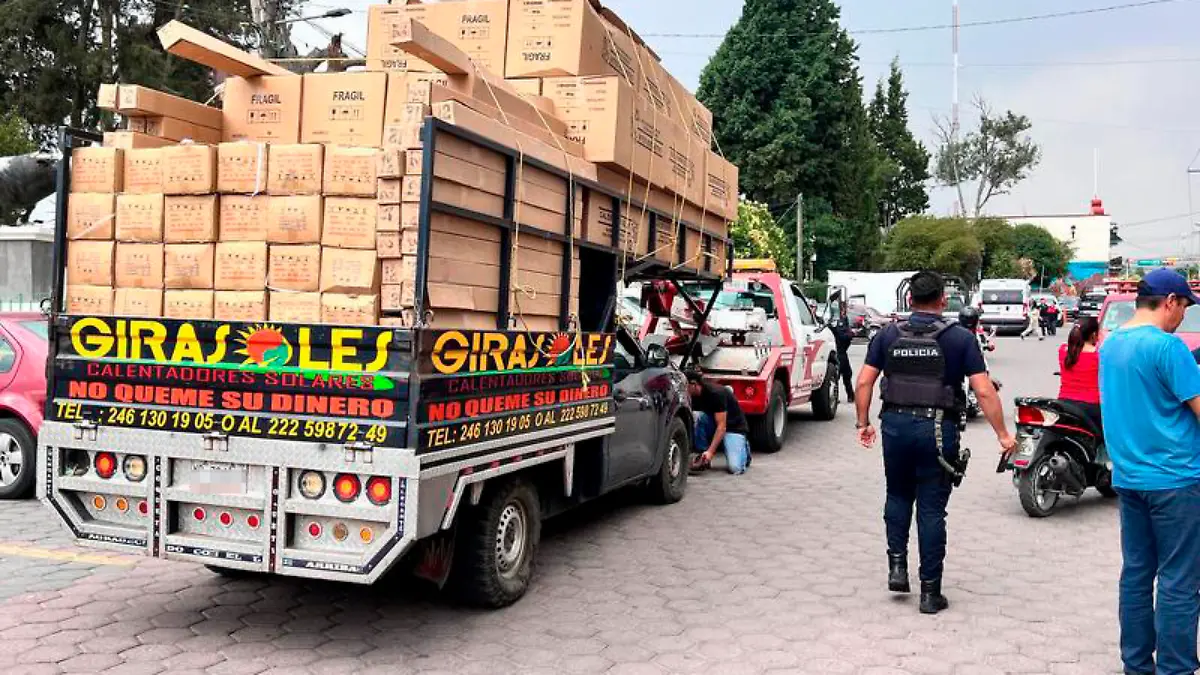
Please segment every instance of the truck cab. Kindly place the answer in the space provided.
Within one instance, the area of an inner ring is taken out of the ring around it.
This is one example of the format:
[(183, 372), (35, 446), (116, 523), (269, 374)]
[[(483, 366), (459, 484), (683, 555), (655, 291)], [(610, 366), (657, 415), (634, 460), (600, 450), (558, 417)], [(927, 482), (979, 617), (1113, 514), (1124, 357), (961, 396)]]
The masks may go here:
[(763, 452), (776, 452), (783, 447), (788, 433), (788, 412), (811, 404), (815, 418), (825, 421), (835, 418), (841, 397), (835, 342), (831, 328), (817, 317), (799, 285), (781, 276), (771, 260), (735, 261), (733, 276), (722, 285), (711, 287), (701, 284), (686, 285), (684, 290), (700, 299), (692, 303), (676, 296), (669, 305), (660, 300), (649, 304), (672, 308), (669, 316), (651, 314), (643, 330), (643, 339), (662, 343), (678, 359), (683, 359), (691, 337), (698, 333), (697, 348), (690, 356), (710, 379), (731, 388), (750, 424), (752, 449)]

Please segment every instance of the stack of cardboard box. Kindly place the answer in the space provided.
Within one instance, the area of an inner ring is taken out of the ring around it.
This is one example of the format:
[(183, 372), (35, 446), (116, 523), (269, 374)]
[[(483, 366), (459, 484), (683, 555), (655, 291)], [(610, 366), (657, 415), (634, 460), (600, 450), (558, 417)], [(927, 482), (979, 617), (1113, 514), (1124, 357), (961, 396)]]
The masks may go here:
[[(579, 240), (617, 247), (629, 264), (649, 258), (677, 267), (722, 272), (726, 264), (723, 240), (737, 211), (737, 169), (712, 152), (712, 115), (662, 67), (638, 35), (595, 0), (456, 0), (428, 5), (410, 0), (370, 8), (367, 71), (295, 75), (173, 22), (159, 33), (169, 52), (237, 74), (224, 80), (222, 111), (141, 87), (105, 86), (100, 104), (127, 117), (129, 130), (105, 136), (105, 148), (77, 151), (71, 209), (69, 282), (76, 308), (220, 320), (409, 325), (414, 319), (418, 251), (427, 250), (425, 299), (435, 327), (494, 328), (501, 307), (500, 288), (510, 286), (509, 311), (517, 328), (555, 330), (564, 303), (562, 278), (570, 264), (568, 311), (578, 311)], [(431, 116), (518, 151), (517, 159), (443, 132), (435, 140), (435, 156), (426, 156), (425, 120)], [(630, 203), (617, 214), (613, 198), (524, 163), (529, 157), (603, 186), (660, 213)], [(443, 207), (428, 215), (429, 240), (419, 242), (420, 202), (425, 191)], [(454, 209), (520, 223), (511, 234)], [(515, 170), (514, 205), (506, 212), (507, 172)], [(501, 281), (503, 259), (512, 261), (509, 279)]]

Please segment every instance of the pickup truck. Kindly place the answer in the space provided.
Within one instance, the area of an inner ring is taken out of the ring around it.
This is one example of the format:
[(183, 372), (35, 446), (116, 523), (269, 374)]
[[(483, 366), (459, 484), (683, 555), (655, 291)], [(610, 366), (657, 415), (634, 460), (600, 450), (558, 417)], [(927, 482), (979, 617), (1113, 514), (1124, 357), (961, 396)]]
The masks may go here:
[[(593, 331), (570, 329), (564, 314), (561, 332), (338, 326), (98, 316), (64, 312), (63, 269), (71, 149), (83, 136), (64, 132), (59, 185), (55, 292), (51, 303), (47, 408), (39, 439), (38, 495), (80, 544), (206, 565), (221, 574), (263, 573), (370, 584), (395, 568), (434, 581), (468, 603), (497, 608), (517, 601), (528, 589), (543, 519), (622, 487), (640, 486), (658, 503), (675, 503), (684, 497), (693, 421), (684, 378), (661, 345), (645, 348), (613, 322), (613, 296)], [(615, 285), (617, 250), (591, 244), (590, 255), (600, 256)], [(425, 233), (428, 214), (445, 207), (426, 193), (420, 206)], [(457, 135), (456, 129), (428, 119), (426, 139), (434, 143), (434, 128)], [(458, 208), (458, 216), (514, 227)], [(517, 151), (492, 143), (489, 148), (516, 158)], [(548, 172), (556, 168), (525, 157), (526, 162)], [(464, 133), (462, 140), (486, 142)]]

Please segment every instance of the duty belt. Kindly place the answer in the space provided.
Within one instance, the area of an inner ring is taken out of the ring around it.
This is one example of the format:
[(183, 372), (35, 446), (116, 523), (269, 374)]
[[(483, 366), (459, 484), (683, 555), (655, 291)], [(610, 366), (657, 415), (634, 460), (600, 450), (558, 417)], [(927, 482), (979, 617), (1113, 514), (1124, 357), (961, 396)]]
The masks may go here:
[(945, 413), (942, 409), (930, 407), (899, 406), (885, 405), (881, 411), (885, 413), (895, 413), (931, 419), (936, 419)]
[(938, 462), (947, 473), (950, 481), (956, 487), (960, 486), (964, 478), (971, 455), (970, 449), (960, 446), (957, 455), (952, 461), (946, 459), (944, 452), (943, 422), (945, 418), (946, 411), (941, 408), (901, 406), (884, 406), (882, 411), (888, 413), (895, 413), (930, 419), (934, 421), (934, 432)]

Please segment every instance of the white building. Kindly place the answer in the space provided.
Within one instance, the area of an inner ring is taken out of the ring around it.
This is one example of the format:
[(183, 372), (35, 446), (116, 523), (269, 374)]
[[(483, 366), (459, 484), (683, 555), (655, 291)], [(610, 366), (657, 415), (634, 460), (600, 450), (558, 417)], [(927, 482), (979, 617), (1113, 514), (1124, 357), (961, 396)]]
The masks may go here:
[(1111, 232), (1113, 220), (1105, 211), (1099, 198), (1092, 200), (1090, 213), (1073, 215), (1013, 216), (1003, 217), (1010, 225), (1031, 224), (1044, 228), (1058, 239), (1071, 245), (1075, 253), (1068, 267), (1068, 274), (1074, 280), (1079, 281), (1095, 275), (1107, 276), (1108, 265), (1111, 258)]

